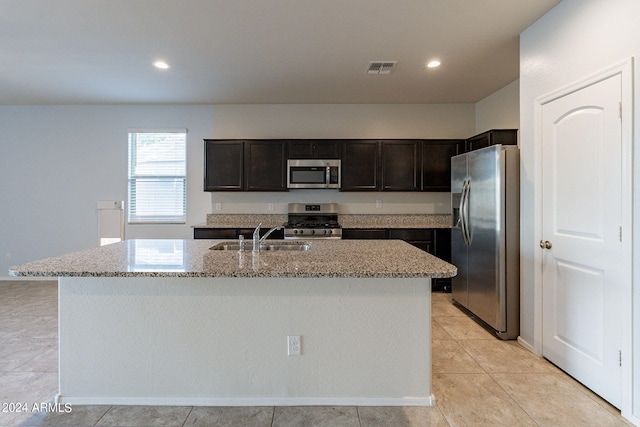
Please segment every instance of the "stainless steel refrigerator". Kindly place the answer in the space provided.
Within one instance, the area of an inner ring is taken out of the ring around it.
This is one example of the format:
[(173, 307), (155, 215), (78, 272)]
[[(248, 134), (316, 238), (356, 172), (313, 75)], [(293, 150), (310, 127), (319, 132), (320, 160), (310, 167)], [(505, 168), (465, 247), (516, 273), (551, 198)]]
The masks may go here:
[(469, 311), (484, 326), (493, 331), (500, 339), (515, 339), (519, 334), (519, 174), (519, 151), (517, 146), (496, 145), (452, 157), (451, 161), (452, 215), (452, 263), (458, 268), (458, 275), (452, 279), (452, 300)]

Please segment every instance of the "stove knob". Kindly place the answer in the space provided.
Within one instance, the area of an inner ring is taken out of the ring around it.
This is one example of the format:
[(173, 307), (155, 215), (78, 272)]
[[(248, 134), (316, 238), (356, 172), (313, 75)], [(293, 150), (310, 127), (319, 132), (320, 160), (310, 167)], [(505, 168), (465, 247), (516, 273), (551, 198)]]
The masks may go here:
[(315, 234), (315, 230), (311, 230), (311, 234)]
[(303, 234), (304, 232), (304, 230), (299, 230), (299, 234)]
[(328, 234), (329, 232), (330, 234), (330, 230), (326, 230), (326, 228), (323, 232), (324, 235)]

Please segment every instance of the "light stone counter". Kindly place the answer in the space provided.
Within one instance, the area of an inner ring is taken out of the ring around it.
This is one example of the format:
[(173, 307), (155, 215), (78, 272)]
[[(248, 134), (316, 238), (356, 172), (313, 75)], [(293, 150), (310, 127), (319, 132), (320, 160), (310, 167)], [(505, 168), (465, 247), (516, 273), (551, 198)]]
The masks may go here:
[[(58, 276), (59, 388), (55, 403), (81, 405), (251, 406), (295, 405), (432, 406), (431, 381), (431, 277), (451, 277), (456, 268), (402, 241), (331, 240), (313, 241), (310, 251), (251, 254), (208, 249), (220, 240), (132, 240), (12, 267), (9, 273), (15, 276)], [(301, 354), (288, 356), (287, 336), (299, 337)]]
[(427, 215), (409, 214), (344, 214), (339, 216), (340, 225), (344, 228), (414, 228), (418, 229), (431, 228), (451, 228), (451, 216), (447, 214), (431, 214)]
[(252, 254), (250, 241), (246, 242), (248, 250), (242, 256), (236, 251), (215, 251), (208, 248), (224, 240), (129, 240), (122, 242), (11, 267), (9, 271), (10, 276), (85, 277), (381, 277), (453, 277), (456, 273), (455, 267), (402, 241), (394, 240), (313, 240), (309, 251), (295, 251), (261, 252), (257, 257)]
[[(451, 228), (451, 216), (447, 214), (338, 214), (338, 221), (343, 228)], [(287, 223), (287, 214), (208, 214), (206, 223), (193, 226), (193, 228), (254, 228), (261, 222), (264, 229)]]

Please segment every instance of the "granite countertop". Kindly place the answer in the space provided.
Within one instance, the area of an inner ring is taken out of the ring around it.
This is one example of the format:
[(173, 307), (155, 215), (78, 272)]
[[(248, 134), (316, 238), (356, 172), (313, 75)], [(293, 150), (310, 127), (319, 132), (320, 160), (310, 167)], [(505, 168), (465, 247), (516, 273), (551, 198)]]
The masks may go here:
[[(128, 240), (121, 242), (11, 267), (8, 274), (12, 276), (79, 277), (349, 277), (378, 278), (453, 277), (456, 273), (456, 267), (400, 240), (313, 240), (309, 251), (293, 251), (261, 252), (257, 257), (249, 250), (242, 255), (236, 251), (215, 251), (208, 248), (224, 240)], [(247, 247), (251, 248), (251, 242), (247, 242)]]
[[(447, 214), (338, 214), (338, 221), (343, 228), (451, 228), (451, 216)], [(263, 228), (270, 228), (287, 222), (287, 214), (208, 214), (206, 223), (193, 226), (196, 228), (254, 228), (261, 222)]]

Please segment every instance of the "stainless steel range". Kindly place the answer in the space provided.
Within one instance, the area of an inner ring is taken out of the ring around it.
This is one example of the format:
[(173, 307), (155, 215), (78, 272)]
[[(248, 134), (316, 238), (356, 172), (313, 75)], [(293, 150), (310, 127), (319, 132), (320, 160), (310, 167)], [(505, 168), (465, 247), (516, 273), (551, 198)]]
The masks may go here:
[(335, 203), (288, 203), (288, 221), (285, 225), (284, 232), (284, 239), (341, 239), (342, 235), (342, 230), (338, 222), (338, 205)]

